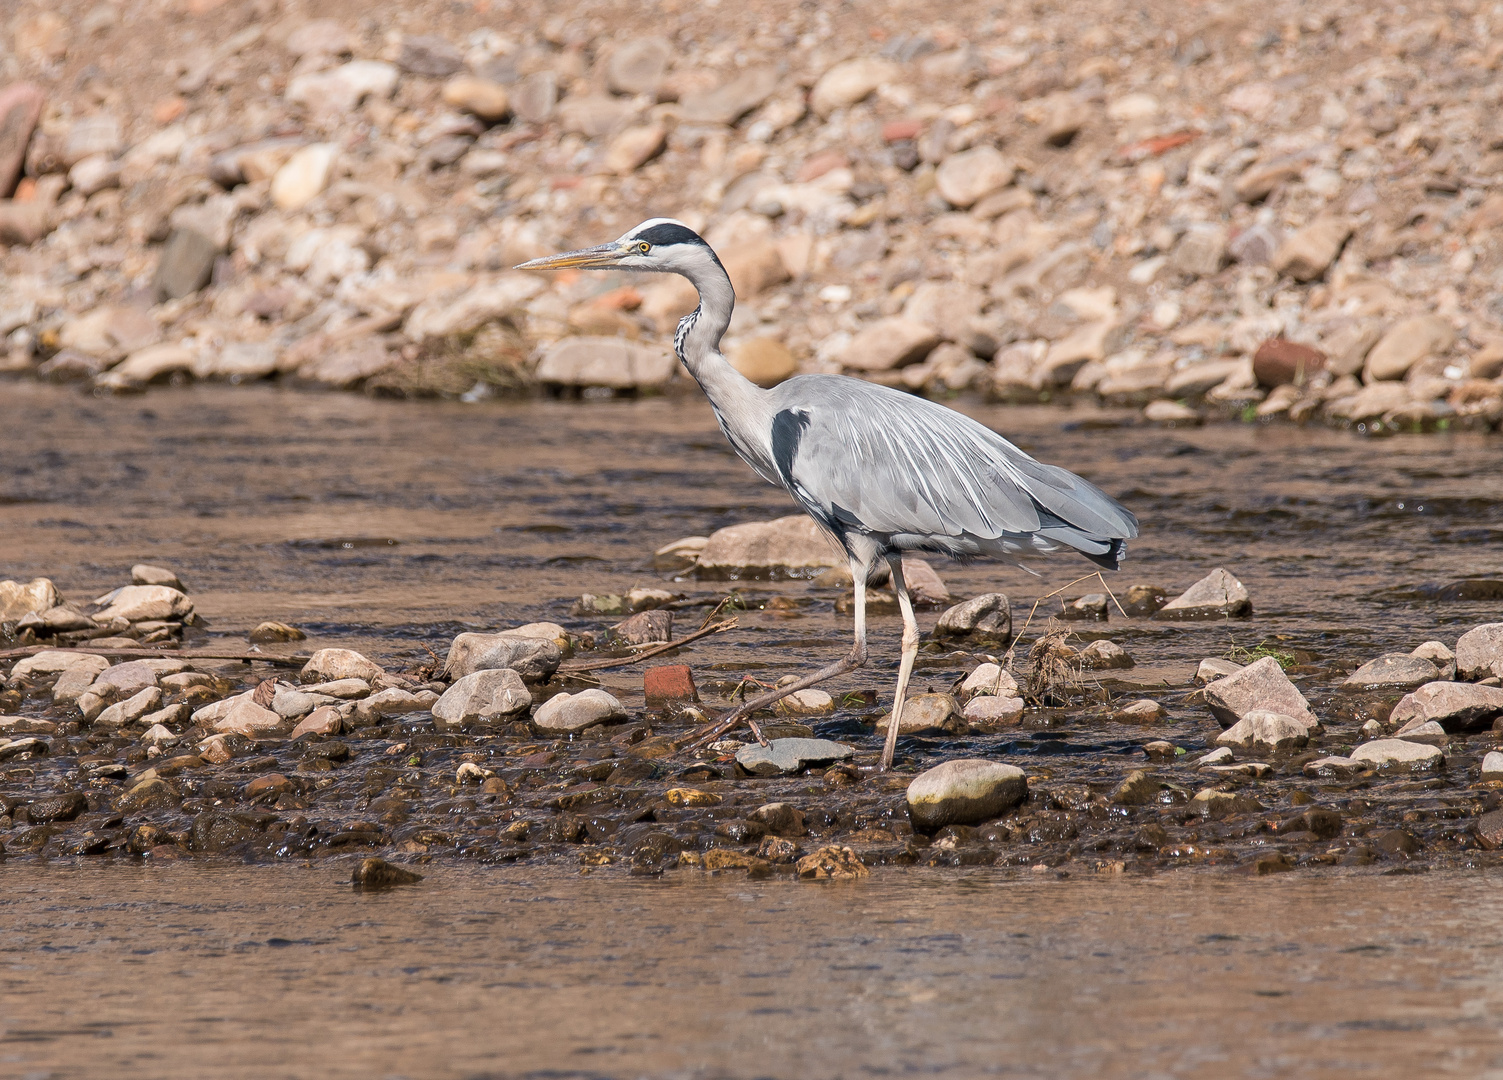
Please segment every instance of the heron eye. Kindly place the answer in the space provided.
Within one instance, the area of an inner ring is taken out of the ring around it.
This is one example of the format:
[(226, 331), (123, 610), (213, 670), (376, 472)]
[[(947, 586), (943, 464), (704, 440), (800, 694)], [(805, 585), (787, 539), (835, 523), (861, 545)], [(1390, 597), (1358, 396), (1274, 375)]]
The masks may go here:
[(638, 252), (645, 255), (650, 252), (651, 248), (650, 244), (646, 242), (639, 242), (637, 246)]

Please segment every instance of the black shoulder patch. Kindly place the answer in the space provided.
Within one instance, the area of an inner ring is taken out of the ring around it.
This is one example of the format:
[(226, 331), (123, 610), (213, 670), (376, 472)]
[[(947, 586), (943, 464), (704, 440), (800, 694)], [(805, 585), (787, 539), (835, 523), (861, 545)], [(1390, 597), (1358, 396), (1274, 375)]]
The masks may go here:
[(771, 428), (771, 449), (774, 463), (786, 486), (792, 487), (792, 468), (802, 436), (810, 421), (809, 414), (789, 409), (775, 413)]
[(675, 223), (662, 223), (654, 226), (636, 235), (633, 239), (645, 241), (654, 246), (680, 244), (695, 244), (708, 247), (700, 236), (685, 226)]

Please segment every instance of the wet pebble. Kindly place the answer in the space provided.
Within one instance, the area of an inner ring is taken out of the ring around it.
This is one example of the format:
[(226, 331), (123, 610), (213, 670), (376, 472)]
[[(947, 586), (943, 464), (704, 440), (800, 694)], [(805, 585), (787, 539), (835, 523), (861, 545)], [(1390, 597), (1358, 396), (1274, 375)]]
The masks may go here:
[(1028, 788), (1026, 776), (1021, 769), (1004, 763), (979, 759), (962, 759), (945, 762), (920, 774), (908, 785), (905, 795), (910, 818), (916, 828), (931, 831), (953, 824), (973, 824), (996, 817), (1026, 797)]

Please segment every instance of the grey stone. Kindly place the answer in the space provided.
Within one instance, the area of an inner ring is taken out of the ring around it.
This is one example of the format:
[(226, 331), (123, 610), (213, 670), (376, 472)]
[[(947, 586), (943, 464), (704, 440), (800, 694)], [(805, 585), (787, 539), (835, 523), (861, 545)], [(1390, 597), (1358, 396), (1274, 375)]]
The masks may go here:
[(1412, 651), (1411, 655), (1432, 661), (1441, 672), (1440, 680), (1453, 680), (1456, 675), (1456, 660), (1454, 652), (1442, 642), (1431, 640), (1423, 643)]
[(936, 638), (972, 638), (1006, 642), (1012, 638), (1010, 603), (1006, 594), (988, 593), (973, 598), (951, 607), (942, 614), (934, 627), (933, 634)]
[(212, 240), (191, 228), (178, 228), (173, 232), (163, 250), (152, 283), (153, 291), (158, 300), (173, 300), (192, 294), (208, 284), (221, 249)]
[(1335, 756), (1327, 756), (1306, 763), (1302, 769), (1304, 776), (1312, 778), (1344, 778), (1371, 771), (1375, 766), (1369, 761), (1357, 761), (1347, 757)]
[(143, 563), (134, 565), (131, 569), (132, 584), (147, 586), (165, 586), (185, 594), (187, 590), (175, 572), (169, 569)]
[(1019, 689), (1013, 676), (994, 663), (982, 663), (967, 676), (961, 687), (961, 697), (971, 698), (982, 695), (994, 695), (1004, 697), (1015, 697), (1019, 695)]
[(367, 684), (385, 674), (385, 670), (355, 650), (335, 648), (318, 649), (301, 670), (300, 677), (306, 689), (313, 689), (305, 685), (352, 679), (357, 679)]
[(445, 78), (458, 72), (464, 65), (464, 55), (453, 45), (444, 38), (434, 35), (405, 36), (400, 43), (397, 59), (398, 66), (409, 73), (432, 78)]
[[(954, 699), (949, 694), (919, 694), (908, 697), (904, 702), (899, 728), (899, 735), (950, 732), (959, 732), (964, 726), (960, 721), (960, 711)], [(885, 735), (891, 724), (891, 712), (878, 720), (876, 727), (879, 734)]]
[(476, 671), (457, 680), (432, 706), (433, 715), (437, 719), (451, 723), (494, 722), (526, 712), (533, 700), (519, 673), (507, 668)]
[(515, 671), (527, 682), (543, 681), (557, 671), (562, 658), (562, 652), (556, 642), (542, 638), (524, 637), (510, 633), (464, 633), (457, 636), (451, 646), (445, 665), (445, 673), (452, 678), (460, 678), (478, 671), (507, 668)]
[(761, 776), (772, 776), (796, 773), (808, 768), (827, 765), (853, 757), (855, 752), (851, 747), (828, 740), (798, 738), (772, 739), (767, 747), (753, 743), (742, 748), (736, 755), (737, 764), (748, 773)]
[(779, 78), (774, 68), (752, 68), (710, 92), (687, 95), (681, 103), (681, 119), (687, 123), (700, 123), (733, 124), (743, 116), (765, 102), (778, 87)]
[(617, 337), (575, 336), (561, 339), (545, 352), (535, 371), (536, 379), (543, 384), (577, 387), (600, 387), (622, 390), (663, 387), (676, 376), (678, 362), (671, 352), (658, 346), (641, 344)]
[(1410, 654), (1394, 653), (1381, 656), (1363, 665), (1343, 682), (1341, 689), (1349, 692), (1360, 691), (1412, 689), (1437, 680), (1442, 672), (1430, 661)]
[(1216, 225), (1198, 225), (1190, 228), (1179, 241), (1170, 258), (1170, 265), (1175, 269), (1190, 276), (1209, 277), (1219, 272), (1227, 257), (1227, 234), (1223, 227)]
[(1088, 594), (1065, 603), (1061, 611), (1055, 617), (1068, 621), (1105, 621), (1108, 617), (1108, 597), (1104, 594)]
[(1457, 672), (1460, 678), (1475, 681), (1490, 677), (1503, 677), (1503, 622), (1479, 625), (1461, 636), (1455, 651)]
[(930, 832), (948, 825), (974, 824), (996, 817), (1022, 801), (1027, 795), (1027, 777), (1021, 769), (1001, 762), (979, 759), (961, 759), (942, 763), (918, 775), (907, 788), (906, 796), (909, 815), (915, 828)]
[(329, 695), (312, 693), (283, 684), (277, 684), (271, 704), (272, 710), (285, 719), (294, 720), (305, 716), (321, 706), (339, 703), (341, 699)]
[(612, 628), (612, 635), (624, 644), (635, 645), (667, 642), (671, 640), (673, 617), (672, 611), (660, 610), (648, 610), (637, 613)]
[(158, 708), (162, 700), (162, 692), (157, 686), (152, 685), (136, 693), (127, 699), (110, 706), (102, 711), (95, 720), (96, 725), (107, 727), (118, 727), (132, 723)]
[(1432, 720), (1422, 721), (1417, 719), (1405, 725), (1395, 734), (1396, 739), (1429, 745), (1443, 750), (1449, 745), (1450, 737), (1438, 722)]
[(1206, 684), (1236, 673), (1242, 670), (1244, 666), (1223, 658), (1209, 658), (1201, 661), (1197, 669), (1195, 677), (1196, 681)]
[(185, 619), (194, 613), (193, 601), (179, 590), (163, 585), (130, 585), (111, 593), (108, 605), (93, 616), (98, 623), (107, 624), (115, 619), (123, 619), (130, 623)]
[(1275, 712), (1254, 709), (1248, 712), (1235, 724), (1216, 738), (1217, 745), (1265, 753), (1277, 753), (1302, 747), (1309, 741), (1308, 726), (1295, 718)]
[(1159, 793), (1163, 788), (1163, 783), (1146, 770), (1135, 770), (1126, 777), (1111, 794), (1110, 801), (1115, 804), (1127, 806), (1137, 806), (1146, 805), (1156, 801)]
[(752, 522), (723, 528), (712, 534), (700, 554), (695, 573), (701, 579), (722, 580), (812, 577), (830, 567), (845, 566), (848, 561), (813, 520), (806, 515), (799, 514), (764, 522)]
[(536, 710), (532, 722), (539, 731), (555, 734), (570, 734), (596, 726), (625, 720), (627, 716), (625, 709), (615, 697), (600, 689), (588, 689), (575, 694), (559, 694), (545, 702)]
[(664, 37), (645, 37), (631, 40), (619, 45), (607, 63), (607, 84), (613, 92), (631, 95), (644, 94), (655, 95), (663, 79), (667, 65), (673, 54), (672, 44)]
[(1306, 725), (1308, 730), (1319, 725), (1307, 701), (1285, 674), (1274, 658), (1264, 657), (1234, 674), (1209, 684), (1202, 691), (1213, 716), (1227, 729), (1253, 710), (1267, 710), (1288, 716)]
[(1446, 732), (1453, 734), (1473, 733), (1488, 730), (1495, 719), (1503, 715), (1503, 689), (1435, 680), (1422, 686), (1400, 699), (1389, 717), (1389, 723), (1402, 726), (1433, 721), (1439, 723)]
[(1224, 569), (1218, 568), (1157, 611), (1152, 618), (1160, 620), (1216, 619), (1248, 616), (1253, 612), (1248, 592), (1241, 582)]
[(1415, 772), (1428, 771), (1444, 766), (1444, 756), (1437, 747), (1400, 739), (1380, 739), (1361, 745), (1351, 755), (1351, 761), (1370, 764), (1380, 769)]
[(979, 728), (1005, 727), (1016, 723), (1021, 719), (1025, 709), (1025, 701), (1019, 696), (981, 695), (973, 698), (963, 707), (962, 716), (968, 725)]
[(1082, 670), (1104, 670), (1127, 669), (1135, 666), (1134, 660), (1122, 647), (1111, 641), (1103, 639), (1092, 642), (1079, 652), (1078, 660)]

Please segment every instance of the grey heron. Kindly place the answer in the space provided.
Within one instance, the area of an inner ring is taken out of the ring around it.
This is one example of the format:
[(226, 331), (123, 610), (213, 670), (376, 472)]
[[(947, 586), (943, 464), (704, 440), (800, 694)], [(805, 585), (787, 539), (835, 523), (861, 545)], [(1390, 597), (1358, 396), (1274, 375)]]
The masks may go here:
[(900, 666), (881, 767), (891, 767), (907, 688), (921, 639), (900, 558), (907, 551), (935, 552), (960, 558), (991, 557), (1018, 564), (1019, 557), (1073, 549), (1101, 567), (1117, 569), (1126, 540), (1139, 534), (1135, 516), (1095, 486), (1064, 469), (1039, 462), (985, 426), (935, 402), (851, 377), (819, 374), (799, 375), (765, 390), (739, 374), (718, 348), (735, 307), (732, 282), (714, 251), (697, 233), (679, 221), (654, 217), (610, 243), (526, 262), (516, 269), (611, 269), (678, 273), (698, 289), (699, 306), (679, 322), (673, 346), (678, 357), (706, 394), (720, 427), (735, 452), (763, 479), (784, 489), (845, 551), (854, 583), (854, 644), (846, 657), (790, 684), (747, 700), (725, 717), (701, 742), (728, 731), (744, 718), (790, 694), (866, 664), (865, 583), (877, 560), (887, 561), (903, 622)]

